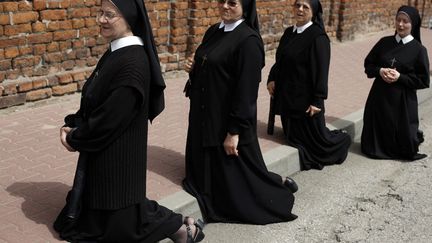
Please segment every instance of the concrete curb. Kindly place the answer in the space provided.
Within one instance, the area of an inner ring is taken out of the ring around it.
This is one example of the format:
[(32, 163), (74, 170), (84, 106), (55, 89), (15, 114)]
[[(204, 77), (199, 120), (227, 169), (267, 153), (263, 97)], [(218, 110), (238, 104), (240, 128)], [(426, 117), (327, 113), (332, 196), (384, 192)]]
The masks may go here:
[[(300, 166), (298, 152), (295, 148), (285, 145), (281, 145), (263, 154), (264, 159), (269, 170), (284, 176), (291, 175), (300, 172)], [(158, 203), (178, 213), (192, 216), (196, 218), (202, 218), (197, 200), (185, 191), (180, 191), (158, 201)], [(328, 129), (345, 129), (354, 141), (358, 140), (360, 137), (363, 125), (363, 108), (350, 114), (327, 125)], [(418, 102), (420, 104), (432, 98), (432, 89), (418, 90)]]

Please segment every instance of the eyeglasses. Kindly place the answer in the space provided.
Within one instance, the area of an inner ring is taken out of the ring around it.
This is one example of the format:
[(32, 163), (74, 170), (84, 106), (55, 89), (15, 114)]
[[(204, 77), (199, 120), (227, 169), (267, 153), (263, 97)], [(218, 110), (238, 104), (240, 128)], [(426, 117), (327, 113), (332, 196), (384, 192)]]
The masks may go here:
[(218, 0), (219, 5), (220, 4), (225, 4), (225, 2), (228, 6), (233, 8), (238, 6), (239, 2), (236, 0)]
[(296, 3), (295, 2), (294, 7), (298, 9), (303, 8), (303, 10), (307, 11), (311, 9), (310, 8), (307, 4), (303, 3), (299, 2), (301, 3)]
[(117, 13), (108, 11), (106, 12), (102, 10), (101, 10), (97, 12), (97, 19), (99, 22), (100, 18), (102, 18), (106, 21), (110, 23), (112, 23), (116, 21), (116, 18), (122, 16), (118, 14)]

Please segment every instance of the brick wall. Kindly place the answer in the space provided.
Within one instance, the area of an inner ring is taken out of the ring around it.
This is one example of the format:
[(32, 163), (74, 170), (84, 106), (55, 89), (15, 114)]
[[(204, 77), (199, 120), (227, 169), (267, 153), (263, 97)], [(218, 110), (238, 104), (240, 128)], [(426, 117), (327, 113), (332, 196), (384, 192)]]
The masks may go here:
[[(16, 1), (0, 0), (0, 108), (48, 98), (54, 95), (62, 95), (79, 91), (99, 58), (106, 48), (106, 41), (98, 35), (99, 30), (95, 17), (101, 0), (50, 0)], [(198, 46), (208, 26), (219, 21), (216, 0), (145, 0), (158, 48), (163, 72), (182, 69), (183, 62)], [(374, 1), (360, 0), (321, 0), (324, 10), (324, 18), (327, 31), (332, 40), (351, 40), (362, 34), (392, 28), (396, 9), (403, 4), (416, 6), (423, 17), (423, 24), (427, 25), (432, 14), (431, 0), (378, 0)], [(263, 39), (267, 50), (273, 50), (277, 47), (278, 41), (285, 28), (293, 24), (292, 7), (294, 0), (257, 0), (257, 5)]]

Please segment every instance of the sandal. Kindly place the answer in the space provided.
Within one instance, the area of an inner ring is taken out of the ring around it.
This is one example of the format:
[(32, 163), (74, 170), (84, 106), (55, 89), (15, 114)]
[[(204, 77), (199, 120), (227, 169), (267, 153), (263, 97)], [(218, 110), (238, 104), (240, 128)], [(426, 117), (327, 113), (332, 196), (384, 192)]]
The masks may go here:
[(286, 177), (284, 183), (283, 182), (284, 186), (285, 186), (289, 189), (290, 189), (291, 192), (294, 193), (298, 191), (298, 186), (295, 181), (291, 178), (290, 177)]
[(185, 226), (186, 224), (187, 234), (187, 243), (191, 243), (198, 242), (202, 241), (204, 239), (205, 235), (203, 231), (204, 226), (204, 222), (200, 219), (195, 221), (195, 219), (193, 225), (195, 225), (196, 229), (195, 235), (193, 237), (192, 233), (192, 229), (189, 227), (192, 225), (188, 224), (188, 219), (191, 217), (185, 217), (184, 222)]

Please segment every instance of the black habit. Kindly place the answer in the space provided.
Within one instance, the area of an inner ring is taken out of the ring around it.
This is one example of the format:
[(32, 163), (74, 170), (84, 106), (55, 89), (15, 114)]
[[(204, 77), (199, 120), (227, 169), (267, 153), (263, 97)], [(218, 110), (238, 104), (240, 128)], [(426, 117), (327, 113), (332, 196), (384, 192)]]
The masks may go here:
[[(430, 83), (429, 65), (429, 61), (426, 48), (415, 39), (405, 44), (398, 44), (394, 36), (389, 36), (381, 39), (373, 48), (367, 56), (364, 63), (366, 73), (368, 78), (375, 78), (367, 100), (365, 107), (363, 120), (364, 124), (361, 139), (361, 144), (362, 152), (372, 158), (383, 159), (394, 159), (411, 160), (416, 159), (420, 144), (423, 140), (423, 134), (419, 131), (418, 104), (416, 90), (421, 89), (428, 88)], [(384, 81), (379, 74), (380, 68), (388, 68), (395, 68), (400, 73), (400, 77), (396, 82), (389, 84)]]
[[(223, 28), (219, 29), (219, 24), (213, 25), (206, 33), (201, 44), (196, 52), (194, 68), (190, 75), (192, 83), (190, 97), (189, 123), (186, 152), (186, 177), (184, 181), (184, 186), (186, 190), (197, 198), (206, 222), (232, 222), (258, 224), (265, 224), (292, 220), (297, 217), (291, 213), (294, 201), (294, 196), (287, 188), (283, 186), (281, 177), (268, 171), (265, 165), (258, 142), (256, 130), (257, 114), (256, 102), (264, 59), (263, 43), (258, 33), (246, 24), (246, 20), (230, 32), (224, 32)], [(228, 156), (224, 150), (223, 143), (228, 132), (232, 134), (239, 134), (238, 156)]]
[[(282, 123), (288, 144), (298, 149), (302, 169), (307, 170), (312, 168), (317, 169), (322, 169), (324, 165), (341, 164), (346, 158), (351, 141), (349, 135), (339, 130), (331, 131), (326, 127), (324, 114), (325, 112), (324, 101), (327, 97), (328, 88), (328, 76), (330, 60), (330, 42), (324, 30), (316, 24), (312, 24), (301, 33), (293, 32), (293, 27), (287, 28), (280, 41), (276, 54), (276, 61), (269, 74), (268, 81), (275, 81), (275, 113), (281, 115)], [(310, 105), (320, 108), (321, 112), (311, 117), (305, 112)]]
[[(144, 48), (138, 45), (132, 45), (113, 51), (108, 50), (103, 56), (92, 74), (83, 87), (80, 109), (76, 114), (70, 115), (65, 118), (65, 126), (75, 128), (67, 135), (67, 142), (76, 150), (87, 155), (84, 187), (81, 213), (76, 224), (73, 228), (63, 228), (58, 224), (54, 226), (63, 239), (74, 241), (84, 240), (118, 242), (154, 242), (165, 238), (176, 232), (182, 224), (182, 217), (146, 198), (146, 172), (147, 138), (149, 103), (150, 69), (147, 53)], [(64, 213), (64, 209), (56, 222), (61, 222)]]

